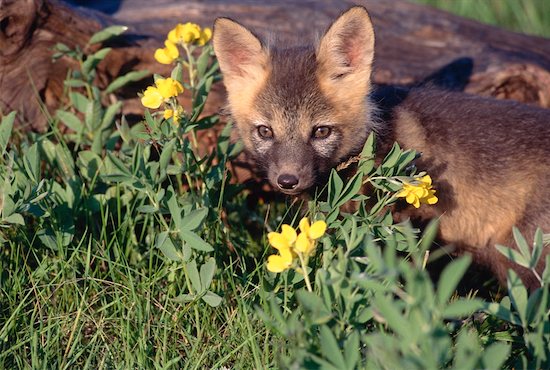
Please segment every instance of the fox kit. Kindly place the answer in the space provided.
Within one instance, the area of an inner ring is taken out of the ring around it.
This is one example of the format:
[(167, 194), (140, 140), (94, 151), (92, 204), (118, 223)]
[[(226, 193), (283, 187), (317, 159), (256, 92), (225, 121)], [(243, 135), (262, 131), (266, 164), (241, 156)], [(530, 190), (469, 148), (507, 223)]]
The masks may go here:
[[(369, 133), (375, 131), (380, 155), (384, 155), (395, 140), (405, 149), (413, 149), (422, 154), (415, 166), (430, 173), (440, 201), (432, 206), (422, 208), (410, 216), (421, 220), (437, 217), (440, 221), (439, 236), (443, 242), (454, 245), (457, 250), (473, 254), (475, 260), (489, 267), (502, 283), (508, 268), (513, 267), (531, 289), (539, 285), (538, 281), (529, 270), (512, 264), (495, 249), (496, 244), (513, 246), (512, 228), (515, 224), (525, 236), (532, 237), (538, 226), (550, 233), (550, 111), (508, 102), (426, 88), (393, 93), (381, 100), (382, 104), (375, 104), (376, 92), (370, 80), (374, 53), (374, 32), (368, 13), (363, 7), (354, 7), (344, 13), (329, 27), (316, 46), (294, 47), (290, 48), (267, 46), (247, 28), (227, 18), (217, 18), (214, 30), (214, 47), (226, 86), (230, 111), (245, 147), (263, 170), (274, 188), (290, 195), (302, 193), (322, 180), (332, 168), (360, 152)], [(540, 274), (544, 268), (544, 258), (550, 248), (546, 247), (537, 270)]]

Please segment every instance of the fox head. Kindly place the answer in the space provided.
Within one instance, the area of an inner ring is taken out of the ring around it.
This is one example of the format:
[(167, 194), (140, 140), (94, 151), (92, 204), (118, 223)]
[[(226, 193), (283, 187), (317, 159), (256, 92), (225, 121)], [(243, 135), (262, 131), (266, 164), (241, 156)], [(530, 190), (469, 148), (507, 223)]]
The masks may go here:
[(367, 100), (372, 85), (370, 80), (374, 51), (374, 32), (368, 13), (363, 7), (353, 7), (344, 13), (329, 27), (316, 46), (284, 48), (268, 46), (249, 30), (231, 19), (219, 18), (215, 21), (213, 43), (228, 94), (229, 109), (246, 149), (265, 173), (274, 188), (288, 194), (299, 194), (324, 179), (332, 168), (360, 151), (368, 134), (374, 128), (371, 117), (372, 107)]

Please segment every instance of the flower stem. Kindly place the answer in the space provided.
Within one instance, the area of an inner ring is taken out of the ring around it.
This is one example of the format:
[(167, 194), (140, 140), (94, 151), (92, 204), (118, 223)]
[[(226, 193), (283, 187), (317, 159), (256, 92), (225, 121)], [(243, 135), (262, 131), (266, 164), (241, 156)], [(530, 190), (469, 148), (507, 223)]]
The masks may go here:
[(304, 258), (303, 254), (302, 253), (298, 253), (298, 257), (299, 257), (303, 273), (305, 283), (307, 288), (309, 292), (313, 292), (312, 288), (307, 271), (307, 258)]

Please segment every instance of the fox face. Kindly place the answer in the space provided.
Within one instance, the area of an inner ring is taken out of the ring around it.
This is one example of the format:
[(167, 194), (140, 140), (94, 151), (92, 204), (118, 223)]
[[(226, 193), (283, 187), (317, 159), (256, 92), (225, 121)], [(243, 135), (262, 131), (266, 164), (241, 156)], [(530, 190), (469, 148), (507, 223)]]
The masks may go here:
[(248, 152), (255, 160), (274, 188), (287, 194), (300, 194), (324, 179), (333, 167), (360, 151), (369, 132), (375, 128), (372, 119), (373, 108), (368, 99), (371, 86), (370, 79), (374, 48), (374, 33), (368, 14), (363, 7), (355, 7), (342, 14), (327, 30), (316, 46), (284, 48), (266, 45), (248, 29), (234, 21), (226, 18), (217, 18), (214, 28), (214, 48), (220, 65), (228, 95), (229, 108), (239, 134)]

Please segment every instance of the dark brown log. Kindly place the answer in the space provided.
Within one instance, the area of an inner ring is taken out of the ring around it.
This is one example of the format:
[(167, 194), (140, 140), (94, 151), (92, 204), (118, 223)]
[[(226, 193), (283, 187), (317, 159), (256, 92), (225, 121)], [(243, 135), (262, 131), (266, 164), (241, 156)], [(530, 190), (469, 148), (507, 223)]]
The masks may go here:
[[(1, 0), (0, 6), (0, 112), (20, 110), (23, 125), (29, 125), (36, 129), (45, 128), (46, 120), (38, 102), (43, 101), (48, 109), (55, 109), (59, 105), (65, 72), (72, 65), (66, 60), (51, 62), (52, 46), (59, 41), (71, 46), (85, 44), (91, 34), (108, 24), (126, 24), (130, 29), (104, 63), (99, 65), (99, 82), (105, 84), (118, 75), (132, 69), (146, 69), (155, 73), (168, 73), (169, 67), (156, 64), (152, 57), (155, 48), (160, 47), (166, 34), (176, 23), (191, 21), (209, 27), (217, 16), (229, 16), (253, 28), (261, 35), (276, 35), (290, 45), (304, 43), (313, 39), (343, 10), (355, 4), (365, 5), (372, 16), (377, 38), (374, 81), (378, 83), (407, 85), (420, 81), (457, 59), (474, 63), (458, 63), (466, 74), (473, 73), (464, 90), (473, 93), (513, 99), (550, 108), (550, 39), (517, 34), (455, 16), (448, 13), (402, 0), (386, 1), (353, 1), (331, 0), (270, 2), (246, 0), (185, 1), (163, 0), (153, 2), (144, 0), (124, 0), (111, 2), (118, 10), (109, 16), (96, 12), (68, 6), (55, 0)], [(144, 88), (144, 84), (136, 84), (119, 97), (126, 100), (124, 114), (140, 114), (142, 108), (135, 97), (136, 92)], [(223, 88), (218, 86), (209, 100), (209, 111), (216, 111), (223, 102)]]

